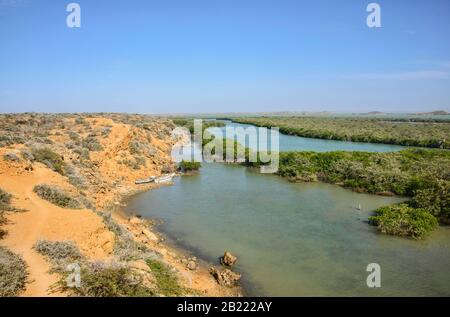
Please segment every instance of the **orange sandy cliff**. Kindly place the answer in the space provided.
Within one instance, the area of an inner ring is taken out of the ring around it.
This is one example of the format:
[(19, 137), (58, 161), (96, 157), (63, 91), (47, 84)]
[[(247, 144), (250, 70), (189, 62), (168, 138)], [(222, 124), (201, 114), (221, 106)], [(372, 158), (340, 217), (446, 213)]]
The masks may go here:
[[(175, 167), (170, 158), (170, 150), (175, 141), (171, 135), (174, 125), (170, 120), (148, 116), (112, 114), (92, 115), (53, 115), (23, 114), (23, 115), (1, 115), (0, 143), (0, 187), (13, 196), (12, 205), (25, 212), (7, 212), (8, 223), (3, 228), (8, 232), (0, 244), (21, 256), (27, 265), (28, 281), (23, 296), (64, 296), (68, 294), (49, 291), (51, 287), (59, 278), (58, 274), (49, 272), (50, 266), (46, 259), (32, 247), (40, 239), (55, 241), (74, 241), (84, 256), (90, 260), (107, 261), (114, 257), (115, 234), (108, 229), (100, 213), (117, 210), (124, 198), (140, 191), (152, 189), (155, 185), (135, 185), (134, 180), (173, 171)], [(113, 218), (128, 229), (133, 235), (135, 240), (145, 244), (160, 255), (163, 262), (174, 269), (182, 285), (208, 296), (235, 295), (235, 290), (226, 289), (218, 285), (203, 264), (195, 270), (188, 270), (181, 260), (182, 254), (166, 245), (145, 221), (135, 217), (130, 219), (113, 212)], [(82, 208), (77, 209), (63, 208), (41, 198), (32, 189), (39, 184), (54, 186), (75, 197), (79, 197), (83, 204)], [(38, 162), (33, 156), (33, 151), (44, 148), (49, 149), (61, 156), (64, 166), (63, 173), (46, 161)]]

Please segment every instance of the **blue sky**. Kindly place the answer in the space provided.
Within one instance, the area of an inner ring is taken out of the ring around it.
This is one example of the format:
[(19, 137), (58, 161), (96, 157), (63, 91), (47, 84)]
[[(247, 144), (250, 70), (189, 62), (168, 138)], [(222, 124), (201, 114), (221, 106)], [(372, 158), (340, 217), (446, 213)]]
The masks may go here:
[(293, 111), (363, 112), (377, 110), (388, 112), (412, 112), (442, 109), (450, 111), (450, 0), (392, 0), (378, 1), (382, 10), (382, 27), (369, 29), (366, 24), (366, 5), (372, 1), (352, 0), (309, 0), (189, 0), (129, 1), (80, 0), (82, 27), (70, 29), (66, 25), (66, 5), (72, 1), (56, 0), (0, 0), (0, 112), (20, 112), (24, 111), (55, 112), (105, 111), (151, 113)]

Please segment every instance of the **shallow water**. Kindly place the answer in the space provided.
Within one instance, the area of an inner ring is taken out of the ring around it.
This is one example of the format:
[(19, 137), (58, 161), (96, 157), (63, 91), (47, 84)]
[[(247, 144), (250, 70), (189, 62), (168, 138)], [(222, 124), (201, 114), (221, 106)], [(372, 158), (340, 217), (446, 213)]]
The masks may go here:
[[(345, 142), (341, 141), (317, 139), (286, 135), (280, 133), (279, 142), (279, 151), (314, 151), (318, 152), (339, 151), (356, 151), (379, 152), (390, 152), (397, 151), (407, 148), (403, 146), (384, 144), (353, 142)], [(230, 121), (225, 121), (228, 127), (254, 128), (259, 129), (252, 125), (235, 123)], [(225, 126), (220, 129), (222, 131), (222, 135), (214, 134), (220, 137), (225, 136)], [(247, 139), (246, 146), (254, 150), (258, 149), (250, 144), (249, 144)], [(266, 130), (266, 128), (260, 128)]]
[[(207, 260), (214, 262), (226, 249), (238, 256), (237, 270), (243, 273), (246, 289), (250, 295), (293, 296), (318, 296), (437, 295), (450, 295), (450, 229), (440, 228), (424, 241), (416, 241), (380, 234), (365, 222), (371, 211), (378, 207), (400, 201), (399, 198), (360, 194), (332, 185), (320, 183), (294, 184), (276, 176), (260, 174), (256, 171), (239, 166), (219, 164), (204, 164), (200, 174), (178, 178), (173, 185), (137, 195), (129, 201), (126, 211), (140, 214), (145, 217), (164, 219), (164, 224), (159, 228), (182, 245), (193, 250)], [(366, 266), (373, 262), (381, 265), (381, 289), (369, 289), (366, 285)], [(360, 203), (362, 207), (361, 212), (356, 208)]]
[[(259, 174), (258, 170), (223, 164), (204, 164), (199, 175), (177, 177), (174, 185), (140, 194), (129, 201), (126, 211), (147, 217), (161, 219), (165, 222), (159, 228), (178, 243), (209, 261), (217, 263), (217, 259), (226, 249), (238, 256), (237, 270), (243, 273), (244, 285), (248, 295), (290, 296), (365, 296), (450, 295), (450, 231), (448, 227), (438, 229), (423, 242), (379, 234), (375, 228), (367, 224), (367, 220), (373, 210), (381, 206), (401, 201), (400, 198), (360, 194), (332, 185), (320, 183), (295, 184), (273, 175)], [(280, 150), (326, 151), (345, 150), (380, 152), (402, 150), (402, 146), (334, 141), (302, 138), (280, 134)], [(371, 289), (366, 286), (366, 268), (369, 263), (381, 264), (381, 288)], [(247, 127), (248, 125), (228, 123), (233, 126)]]

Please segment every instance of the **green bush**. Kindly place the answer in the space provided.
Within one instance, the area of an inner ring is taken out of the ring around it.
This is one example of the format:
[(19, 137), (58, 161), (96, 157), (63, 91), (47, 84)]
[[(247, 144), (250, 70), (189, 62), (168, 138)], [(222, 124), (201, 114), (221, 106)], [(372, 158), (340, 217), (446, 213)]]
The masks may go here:
[(0, 212), (9, 211), (13, 212), (17, 212), (26, 211), (23, 209), (16, 208), (12, 206), (11, 205), (12, 195), (0, 188)]
[[(102, 297), (141, 296), (151, 296), (155, 295), (154, 290), (142, 285), (142, 276), (136, 273), (125, 264), (114, 263), (88, 262), (83, 256), (75, 244), (70, 241), (50, 241), (40, 240), (35, 244), (34, 249), (48, 259), (52, 265), (52, 271), (62, 274), (60, 279), (55, 288), (55, 289), (80, 296)], [(66, 280), (68, 274), (66, 270), (68, 265), (76, 262), (80, 266), (81, 282), (80, 287), (68, 287)]]
[(4, 213), (5, 212), (0, 210), (0, 240), (4, 238), (7, 234), (7, 231), (1, 228), (1, 224), (2, 225), (6, 224), (7, 220), (4, 214)]
[(182, 171), (196, 171), (200, 169), (201, 165), (201, 163), (200, 162), (196, 162), (186, 161), (183, 160), (183, 161), (179, 163), (179, 169)]
[(31, 152), (28, 149), (24, 148), (25, 149), (21, 149), (21, 155), (24, 160), (29, 161), (33, 161), (35, 159)]
[(308, 152), (285, 152), (280, 153), (279, 175), (293, 179), (304, 180), (314, 180), (313, 174), (323, 181), (340, 184), (361, 191), (378, 194), (392, 193), (399, 195), (413, 197), (412, 207), (425, 208), (438, 217), (449, 214), (450, 177), (449, 173), (450, 167), (450, 153), (444, 150), (408, 149), (398, 152), (385, 153), (345, 152), (341, 151), (324, 153)]
[(426, 209), (431, 213), (437, 217), (450, 218), (450, 182), (442, 180), (437, 180), (434, 184), (427, 188), (423, 189), (417, 190), (412, 200), (412, 206), (418, 208), (422, 208)]
[(70, 184), (71, 184), (77, 188), (80, 189), (87, 189), (87, 183), (88, 183), (87, 179), (83, 176), (79, 174), (73, 173), (75, 174), (68, 174), (67, 176)]
[(4, 156), (3, 157), (5, 161), (15, 162), (19, 162), (21, 161), (20, 157), (16, 154), (12, 152), (11, 152), (4, 154)]
[[(292, 180), (311, 181), (318, 179), (326, 182), (343, 185), (356, 191), (387, 195), (395, 194), (412, 197), (412, 201), (403, 208), (388, 206), (387, 211), (382, 208), (380, 218), (372, 218), (372, 221), (380, 224), (380, 230), (387, 233), (420, 237), (433, 228), (436, 221), (433, 216), (440, 219), (445, 223), (450, 219), (450, 154), (447, 150), (425, 149), (407, 149), (399, 152), (381, 153), (355, 152), (346, 152), (342, 151), (321, 153), (311, 152), (280, 152), (280, 161), (278, 174)], [(404, 212), (394, 213), (396, 209)]]
[(68, 134), (70, 139), (77, 144), (79, 144), (81, 140), (81, 138), (79, 134), (77, 132), (73, 131), (69, 131), (69, 133)]
[[(10, 211), (14, 209), (10, 205), (12, 197), (12, 195), (8, 193), (0, 187), (0, 226), (6, 224), (7, 220), (5, 216), (5, 211)], [(7, 231), (1, 228), (0, 229), (0, 240), (6, 236), (7, 232)]]
[(9, 210), (12, 197), (13, 196), (1, 188), (0, 189), (0, 210)]
[(92, 136), (88, 136), (88, 137), (82, 140), (82, 145), (85, 149), (86, 148), (91, 151), (102, 151), (103, 149), (103, 147), (98, 140), (98, 139)]
[(68, 289), (74, 291), (78, 296), (101, 297), (136, 297), (153, 296), (157, 294), (151, 289), (142, 285), (142, 277), (138, 274), (134, 272), (129, 268), (125, 266), (103, 265), (98, 263), (94, 263), (81, 268), (81, 287)]
[(437, 227), (438, 223), (435, 217), (426, 210), (421, 208), (413, 208), (405, 204), (400, 204), (380, 208), (375, 211), (376, 215), (369, 218), (369, 221), (373, 224), (377, 226), (380, 231), (387, 234), (403, 236), (410, 236), (416, 239), (420, 239)]
[(152, 272), (156, 278), (159, 290), (163, 295), (168, 296), (181, 296), (185, 294), (186, 290), (178, 284), (178, 280), (174, 274), (169, 267), (159, 261), (152, 259), (146, 261)]
[(82, 117), (77, 117), (74, 122), (76, 123), (74, 124), (82, 125), (87, 124), (87, 121)]
[(55, 241), (39, 240), (34, 244), (34, 249), (39, 253), (45, 256), (53, 265), (53, 270), (61, 272), (65, 271), (67, 265), (73, 262), (82, 261), (83, 257), (81, 253), (75, 243), (71, 241)]
[(90, 154), (88, 149), (83, 147), (77, 147), (73, 149), (74, 153), (78, 154), (81, 161), (89, 161), (90, 159)]
[(46, 184), (42, 184), (34, 186), (33, 190), (38, 196), (60, 207), (67, 208), (78, 209), (82, 207), (79, 201), (65, 193), (63, 190), (56, 187), (52, 187)]
[(98, 216), (102, 217), (103, 222), (108, 229), (115, 234), (114, 254), (119, 260), (124, 261), (141, 260), (145, 260), (156, 257), (156, 253), (152, 251), (144, 244), (140, 242), (135, 241), (133, 236), (131, 232), (125, 227), (114, 220), (109, 212), (97, 212)]
[(10, 297), (19, 295), (19, 293), (25, 289), (27, 277), (26, 265), (22, 258), (18, 255), (14, 253), (2, 246), (0, 246), (0, 297)]
[(290, 135), (295, 135), (303, 137), (345, 141), (378, 143), (395, 144), (410, 146), (417, 146), (450, 149), (450, 142), (448, 137), (450, 134), (450, 125), (446, 122), (428, 122), (423, 119), (421, 124), (411, 124), (406, 120), (395, 118), (390, 119), (386, 117), (381, 119), (356, 117), (350, 118), (322, 117), (304, 117), (298, 116), (283, 117), (269, 117), (235, 118), (231, 119), (235, 122), (246, 124), (251, 124), (262, 127), (279, 127), (279, 132)]
[[(177, 126), (185, 127), (189, 129), (190, 133), (193, 134), (194, 132), (194, 119), (188, 118), (176, 118), (171, 121)], [(213, 127), (222, 127), (226, 125), (223, 121), (215, 120), (211, 120), (209, 121), (203, 121), (202, 124), (202, 132), (207, 129)]]
[(0, 133), (0, 147), (9, 146), (15, 144), (22, 144), (26, 142), (26, 140), (25, 136), (21, 135), (22, 134), (14, 133), (8, 134)]
[(137, 154), (141, 154), (144, 147), (144, 145), (140, 142), (137, 140), (131, 140), (129, 144), (129, 150), (132, 155)]
[(120, 164), (126, 165), (126, 166), (135, 170), (137, 170), (141, 169), (141, 167), (146, 165), (145, 158), (141, 156), (136, 156), (132, 158), (134, 159), (128, 159), (118, 160), (117, 163)]
[(66, 175), (64, 170), (66, 165), (61, 156), (50, 149), (48, 148), (36, 148), (32, 150), (32, 154), (35, 160), (39, 162), (43, 163), (53, 170), (57, 172), (62, 175)]

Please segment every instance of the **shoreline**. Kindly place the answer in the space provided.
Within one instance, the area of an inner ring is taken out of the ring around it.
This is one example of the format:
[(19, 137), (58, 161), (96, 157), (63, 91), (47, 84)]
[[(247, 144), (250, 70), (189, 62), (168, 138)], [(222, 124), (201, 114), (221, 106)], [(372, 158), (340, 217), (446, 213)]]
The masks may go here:
[[(0, 148), (0, 186), (11, 198), (11, 206), (27, 212), (7, 212), (6, 222), (1, 224), (3, 234), (0, 244), (24, 260), (27, 266), (24, 270), (28, 276), (25, 286), (13, 294), (17, 296), (64, 296), (69, 294), (54, 292), (51, 287), (62, 277), (50, 271), (53, 261), (33, 248), (38, 240), (55, 241), (72, 241), (87, 261), (110, 263), (117, 259), (114, 248), (117, 238), (121, 239), (120, 233), (116, 232), (114, 226), (121, 225), (128, 236), (148, 249), (161, 264), (165, 264), (177, 281), (181, 293), (175, 292), (171, 296), (182, 294), (197, 296), (240, 296), (239, 289), (221, 286), (209, 271), (209, 263), (185, 258), (188, 252), (184, 252), (159, 238), (161, 234), (156, 232), (151, 223), (137, 218), (132, 221), (122, 205), (133, 195), (163, 186), (163, 184), (148, 184), (136, 185), (134, 180), (153, 175), (162, 175), (175, 168), (169, 154), (171, 147), (176, 140), (170, 134), (173, 124), (162, 119), (146, 119), (139, 115), (123, 117), (113, 115), (109, 117), (87, 116), (65, 116), (48, 118), (42, 115), (46, 122), (45, 133), (49, 143), (43, 143), (34, 134), (34, 130), (22, 129), (17, 132), (31, 140), (26, 144), (13, 144)], [(65, 197), (77, 202), (77, 206), (70, 206), (39, 196), (33, 188), (43, 183)], [(128, 268), (142, 271), (142, 260), (125, 260)], [(4, 119), (7, 127), (16, 128), (16, 117)], [(22, 118), (38, 124), (40, 118), (24, 114)], [(157, 281), (151, 287), (157, 290), (160, 286)], [(108, 222), (104, 216), (111, 217), (113, 222)], [(134, 122), (145, 122), (145, 126), (138, 125)]]
[[(157, 219), (144, 217), (139, 214), (130, 213), (125, 210), (129, 201), (136, 195), (168, 185), (163, 184), (159, 185), (152, 184), (146, 185), (141, 189), (133, 190), (123, 194), (120, 200), (120, 204), (111, 213), (114, 218), (128, 229), (132, 233), (137, 234), (144, 228), (148, 230), (159, 239), (150, 245), (150, 249), (160, 254), (164, 262), (175, 268), (179, 276), (179, 282), (185, 287), (193, 289), (202, 292), (202, 296), (237, 297), (245, 296), (246, 292), (241, 282), (237, 285), (233, 287), (226, 287), (219, 284), (214, 278), (209, 271), (210, 267), (221, 268), (220, 264), (212, 262), (197, 250), (190, 248), (175, 240), (177, 239), (163, 230), (158, 229), (159, 224)], [(195, 258), (197, 266), (196, 270), (189, 270), (181, 261), (189, 258)], [(137, 227), (133, 227), (130, 222), (136, 220), (137, 217), (143, 225)], [(180, 177), (182, 173), (175, 176)]]

